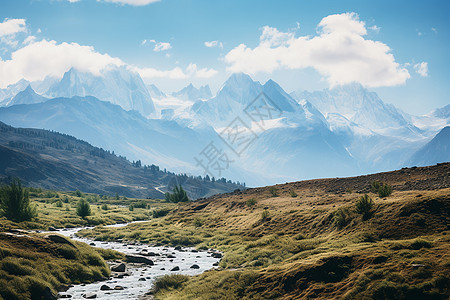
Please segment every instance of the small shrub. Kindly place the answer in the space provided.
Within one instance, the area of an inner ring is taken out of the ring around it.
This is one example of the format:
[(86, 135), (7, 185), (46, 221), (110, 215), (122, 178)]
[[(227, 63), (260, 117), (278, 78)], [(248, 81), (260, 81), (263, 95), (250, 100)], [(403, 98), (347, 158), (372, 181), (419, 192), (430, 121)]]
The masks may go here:
[(356, 205), (356, 212), (363, 215), (366, 218), (371, 215), (370, 214), (373, 206), (373, 202), (371, 198), (366, 194), (363, 196), (362, 196), (357, 200)]
[(388, 197), (392, 192), (392, 186), (391, 186), (387, 184), (384, 184), (379, 188), (378, 193), (378, 194), (380, 198)]
[(133, 204), (134, 208), (147, 208), (147, 204), (148, 205), (146, 201), (145, 200), (141, 200), (139, 201), (138, 201)]
[(278, 197), (278, 191), (276, 187), (273, 186), (269, 188), (269, 191), (272, 197)]
[(75, 195), (78, 197), (82, 197), (82, 195), (81, 191), (77, 189), (75, 192)]
[(378, 181), (374, 181), (371, 185), (371, 191), (374, 193), (378, 194), (380, 198), (383, 198), (389, 196), (392, 192), (392, 186), (388, 185), (389, 184), (382, 183)]
[(170, 211), (170, 209), (164, 208), (162, 209), (156, 209), (152, 211), (152, 214), (153, 218), (159, 218), (167, 215)]
[(91, 210), (90, 205), (88, 201), (84, 199), (80, 199), (77, 205), (77, 215), (78, 215), (83, 218), (84, 218), (91, 215)]
[(341, 229), (342, 228), (346, 225), (347, 225), (347, 211), (344, 209), (340, 208), (334, 212), (333, 216), (333, 220), (337, 227)]
[(63, 207), (63, 202), (60, 200), (59, 200), (55, 202), (56, 207)]
[(32, 219), (37, 216), (36, 206), (31, 206), (29, 198), (29, 194), (27, 189), (23, 189), (21, 185), (21, 181), (18, 179), (14, 179), (9, 186), (5, 186), (0, 188), (0, 210), (6, 218), (15, 221), (27, 221)]
[(270, 215), (269, 211), (266, 209), (262, 212), (261, 216), (261, 220), (264, 221), (268, 220)]
[(202, 220), (198, 219), (200, 218), (195, 218), (194, 221), (194, 225), (195, 227), (199, 227), (203, 226), (203, 224)]
[(291, 197), (295, 198), (296, 197), (299, 195), (293, 190), (289, 190), (291, 191), (289, 192)]
[(183, 189), (181, 185), (177, 186), (175, 186), (173, 190), (173, 193), (166, 193), (165, 196), (166, 201), (175, 203), (182, 202), (187, 202), (190, 200), (189, 199), (185, 190)]
[(134, 205), (132, 204), (133, 205), (129, 205), (129, 211), (134, 211)]
[(102, 204), (101, 209), (104, 210), (108, 210), (109, 208), (107, 204)]
[(252, 206), (256, 205), (257, 202), (255, 198), (251, 198), (249, 199), (245, 202), (248, 207), (252, 207)]

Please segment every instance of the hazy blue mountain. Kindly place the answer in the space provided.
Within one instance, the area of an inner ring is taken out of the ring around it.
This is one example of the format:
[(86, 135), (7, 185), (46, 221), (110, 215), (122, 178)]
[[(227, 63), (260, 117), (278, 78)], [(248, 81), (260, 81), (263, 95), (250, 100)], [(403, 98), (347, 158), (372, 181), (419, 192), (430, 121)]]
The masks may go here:
[(242, 189), (244, 187), (229, 183), (224, 180), (213, 182), (196, 177), (190, 177), (183, 175), (176, 175), (170, 172), (161, 170), (158, 166), (133, 163), (106, 150), (95, 147), (86, 142), (68, 135), (41, 129), (15, 128), (0, 122), (0, 183), (6, 183), (10, 177), (20, 177), (24, 184), (47, 189), (68, 190), (74, 190), (79, 189), (84, 192), (90, 192), (109, 195), (119, 194), (125, 196), (143, 198), (149, 197), (156, 198), (164, 198), (164, 192), (171, 190), (176, 183), (182, 184), (191, 199), (202, 197), (224, 192), (231, 192), (238, 188)]
[(157, 86), (153, 84), (150, 84), (146, 86), (148, 91), (150, 94), (152, 98), (162, 98), (166, 97), (166, 94), (160, 90)]
[(72, 98), (55, 98), (43, 103), (24, 105), (16, 105), (5, 108), (0, 108), (0, 120), (15, 127), (40, 128), (52, 130), (72, 135), (84, 140), (96, 146), (112, 150), (133, 160), (140, 159), (145, 162), (158, 164), (162, 167), (167, 167), (177, 172), (192, 169), (193, 157), (208, 140), (189, 128), (184, 128), (172, 121), (147, 119), (137, 112), (124, 110), (119, 106), (90, 97), (74, 97)]
[(20, 104), (32, 104), (44, 102), (48, 100), (48, 98), (42, 96), (37, 94), (29, 84), (24, 90), (20, 92), (5, 105), (6, 106), (10, 106)]
[[(247, 130), (246, 136), (242, 139), (252, 140), (247, 149), (234, 155), (237, 164), (244, 170), (258, 170), (260, 174), (270, 175), (278, 180), (288, 181), (301, 178), (340, 176), (358, 173), (357, 163), (351, 156), (337, 137), (330, 131), (328, 123), (324, 117), (312, 104), (305, 100), (297, 102), (271, 79), (264, 84), (254, 81), (246, 74), (239, 73), (231, 75), (219, 91), (216, 96), (206, 101), (199, 101), (192, 106), (193, 119), (199, 119), (215, 128), (217, 133), (226, 139), (229, 128), (235, 125), (236, 117), (246, 125), (241, 125), (240, 130)], [(259, 105), (262, 97), (270, 107), (275, 108), (270, 113), (265, 110), (263, 106), (259, 107), (259, 114), (254, 114), (254, 107)], [(224, 144), (225, 149), (230, 148), (228, 144)], [(251, 128), (251, 133), (244, 127)]]
[(450, 162), (450, 126), (447, 126), (440, 131), (433, 139), (420, 149), (411, 156), (406, 165), (413, 166), (424, 166), (433, 165), (437, 163)]
[(437, 118), (446, 119), (450, 119), (450, 104), (440, 108), (439, 108), (434, 111), (433, 110), (432, 116), (436, 117)]
[(53, 98), (57, 97), (90, 96), (95, 97), (103, 101), (107, 101), (120, 106), (127, 111), (133, 110), (137, 111), (146, 117), (155, 112), (155, 108), (149, 92), (146, 87), (139, 74), (131, 70), (124, 66), (120, 67), (111, 66), (102, 70), (100, 76), (85, 72), (81, 72), (73, 68), (66, 72), (61, 80), (55, 84), (47, 91), (45, 95)]
[(326, 89), (322, 91), (309, 92), (303, 91), (299, 92), (295, 92), (291, 94), (298, 100), (306, 99), (310, 102), (327, 117), (330, 114), (340, 115), (355, 124), (381, 134), (386, 135), (394, 135), (399, 134), (400, 136), (413, 135), (418, 133), (419, 129), (405, 119), (403, 115), (395, 106), (383, 102), (376, 93), (368, 90), (358, 83), (348, 84), (349, 85), (338, 86), (332, 89)]
[(29, 81), (22, 79), (17, 82), (17, 83), (9, 85), (5, 88), (4, 89), (0, 89), (0, 107), (2, 106), (6, 106), (12, 99), (15, 96), (20, 92), (24, 90), (30, 83)]
[(205, 99), (209, 99), (212, 95), (209, 85), (202, 86), (198, 89), (194, 87), (191, 82), (189, 85), (177, 92), (172, 93), (172, 97), (173, 96), (182, 100), (196, 101), (198, 100)]

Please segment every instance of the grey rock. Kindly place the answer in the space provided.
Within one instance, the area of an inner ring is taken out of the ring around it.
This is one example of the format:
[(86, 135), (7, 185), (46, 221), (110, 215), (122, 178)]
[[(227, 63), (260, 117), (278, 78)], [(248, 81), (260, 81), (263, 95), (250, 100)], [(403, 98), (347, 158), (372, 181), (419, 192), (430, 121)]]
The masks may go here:
[(111, 269), (111, 271), (118, 272), (125, 272), (126, 270), (126, 265), (124, 263), (120, 263), (120, 264), (112, 266)]
[(100, 288), (100, 290), (104, 291), (105, 290), (112, 290), (110, 289), (112, 288), (107, 285), (102, 285)]
[(147, 258), (142, 256), (126, 255), (126, 258), (127, 262), (134, 263), (141, 263), (150, 265), (154, 265), (154, 262), (151, 260)]
[(176, 266), (169, 271), (179, 271), (180, 270), (179, 266)]
[(189, 268), (194, 269), (200, 269), (200, 267), (196, 264), (193, 265)]

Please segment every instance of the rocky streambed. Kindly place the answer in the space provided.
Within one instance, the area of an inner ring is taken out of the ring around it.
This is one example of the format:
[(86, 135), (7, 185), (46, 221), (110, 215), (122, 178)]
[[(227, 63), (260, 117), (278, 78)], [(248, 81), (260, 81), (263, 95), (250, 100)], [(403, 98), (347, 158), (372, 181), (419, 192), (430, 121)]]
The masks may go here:
[[(127, 258), (125, 262), (118, 261), (110, 262), (112, 273), (111, 278), (106, 281), (77, 285), (71, 287), (65, 292), (59, 293), (59, 298), (84, 299), (142, 299), (151, 288), (154, 281), (157, 277), (169, 274), (198, 275), (205, 271), (216, 267), (222, 255), (218, 252), (214, 251), (198, 251), (192, 248), (170, 247), (156, 247), (138, 243), (108, 242), (100, 242), (78, 237), (74, 234), (87, 227), (82, 228), (62, 229), (55, 231), (58, 233), (78, 241), (86, 243), (94, 247), (98, 247), (108, 249), (112, 249), (126, 254)], [(118, 224), (116, 225), (109, 225), (116, 227), (125, 226), (129, 224)]]

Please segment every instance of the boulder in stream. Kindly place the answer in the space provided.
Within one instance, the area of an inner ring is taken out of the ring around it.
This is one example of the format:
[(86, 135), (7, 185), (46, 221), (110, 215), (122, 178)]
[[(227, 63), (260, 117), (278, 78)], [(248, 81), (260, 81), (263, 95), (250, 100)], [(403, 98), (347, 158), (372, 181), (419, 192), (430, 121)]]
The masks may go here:
[(112, 266), (111, 267), (111, 271), (118, 272), (125, 272), (126, 270), (126, 265), (124, 263), (120, 263), (120, 264)]
[(86, 299), (93, 299), (97, 298), (97, 295), (94, 293), (84, 293), (86, 294), (82, 294), (82, 297)]
[(179, 271), (180, 270), (179, 266), (176, 266), (169, 271)]
[(150, 265), (154, 265), (154, 262), (151, 260), (145, 257), (141, 256), (130, 255), (126, 255), (126, 258), (127, 262), (134, 263), (141, 263)]
[(196, 264), (193, 265), (189, 268), (194, 269), (200, 269), (200, 267)]
[(111, 290), (111, 286), (110, 288), (109, 286), (104, 284), (104, 286), (103, 284), (100, 288), (100, 290), (104, 291), (107, 290)]

